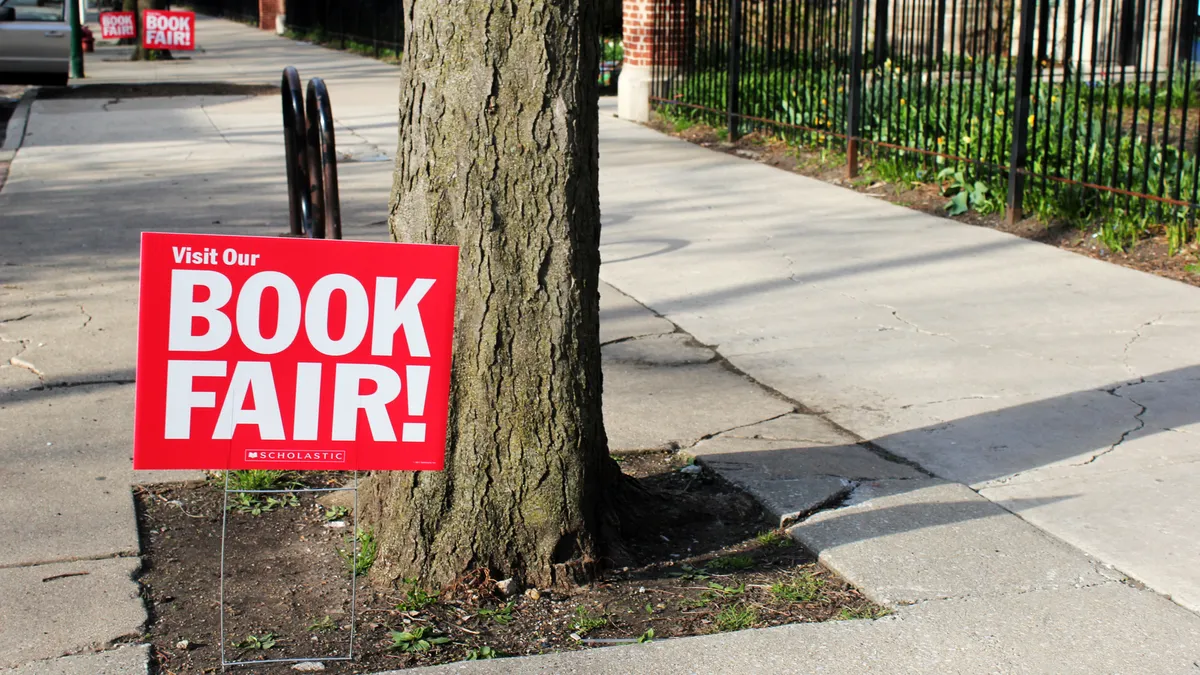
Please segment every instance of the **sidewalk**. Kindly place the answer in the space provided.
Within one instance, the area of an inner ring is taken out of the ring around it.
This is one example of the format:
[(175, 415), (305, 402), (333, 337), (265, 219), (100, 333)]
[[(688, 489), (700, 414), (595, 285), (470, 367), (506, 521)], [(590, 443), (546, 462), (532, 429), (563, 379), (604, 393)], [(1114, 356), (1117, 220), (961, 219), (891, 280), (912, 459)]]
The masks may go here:
[[(885, 620), (790, 627), (522, 660), (444, 667), (531, 672), (785, 672), (798, 668), (828, 672), (1193, 672), (1200, 657), (1200, 616), (1200, 591), (1200, 447), (1192, 442), (1200, 409), (1191, 394), (1200, 355), (1187, 356), (1200, 301), (1199, 290), (979, 228), (961, 225), (694, 146), (612, 118), (612, 100), (601, 113), (602, 269), (606, 420), (615, 452), (675, 444), (752, 491), (831, 567), (898, 612)], [(130, 466), (138, 232), (152, 230), (272, 235), (287, 230), (279, 99), (273, 95), (37, 101), (0, 201), (0, 433), (0, 543), (0, 616), (19, 618), (0, 623), (0, 668), (30, 663), (16, 672), (133, 672), (145, 649), (134, 646), (47, 662), (137, 636), (147, 616), (130, 575), (137, 567), (138, 542), (128, 485), (185, 476), (133, 475)], [(384, 240), (396, 125), (396, 68), (370, 60), (289, 41), (230, 22), (198, 20), (199, 51), (191, 61), (132, 65), (103, 50), (88, 64), (89, 82), (182, 81), (276, 82), (284, 64), (326, 79), (334, 102), (345, 238)], [(1125, 583), (1124, 573), (1179, 603)]]

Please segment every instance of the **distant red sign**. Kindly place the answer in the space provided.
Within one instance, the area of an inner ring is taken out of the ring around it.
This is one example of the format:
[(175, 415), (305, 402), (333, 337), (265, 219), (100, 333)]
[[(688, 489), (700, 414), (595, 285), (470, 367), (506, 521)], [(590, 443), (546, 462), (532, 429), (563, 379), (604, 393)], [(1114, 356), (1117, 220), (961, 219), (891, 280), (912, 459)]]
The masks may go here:
[(134, 469), (226, 469), (441, 470), (444, 460), (457, 264), (457, 247), (323, 240), (146, 233), (142, 237), (134, 450)]
[(101, 27), (101, 39), (131, 39), (136, 37), (136, 13), (131, 11), (117, 11), (113, 12), (103, 12), (98, 15)]
[(164, 50), (195, 50), (195, 16), (194, 12), (157, 10), (144, 10), (143, 17), (142, 43), (144, 48)]

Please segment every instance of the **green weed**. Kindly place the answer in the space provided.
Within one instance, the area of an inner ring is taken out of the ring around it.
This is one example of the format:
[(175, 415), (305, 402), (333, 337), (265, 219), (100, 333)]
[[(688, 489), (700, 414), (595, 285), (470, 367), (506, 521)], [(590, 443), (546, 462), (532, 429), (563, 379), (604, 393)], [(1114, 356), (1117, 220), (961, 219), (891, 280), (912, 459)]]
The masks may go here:
[(742, 630), (752, 627), (759, 619), (756, 610), (752, 607), (743, 603), (737, 603), (721, 610), (714, 618), (715, 623), (718, 629), (723, 632)]
[(835, 619), (839, 620), (877, 619), (891, 614), (891, 610), (885, 608), (869, 606), (863, 606), (859, 607), (843, 607)]
[[(376, 559), (378, 543), (372, 531), (359, 528), (348, 544), (348, 548), (337, 549), (339, 554), (346, 566), (348, 571), (357, 576), (365, 576)], [(357, 541), (358, 555), (354, 555), (354, 541)]]
[(778, 530), (771, 530), (758, 534), (755, 538), (756, 542), (762, 547), (767, 548), (786, 548), (792, 546), (793, 540), (788, 536), (782, 533)]
[(572, 624), (572, 628), (578, 635), (583, 636), (596, 629), (606, 627), (609, 623), (608, 619), (601, 615), (593, 615), (583, 606), (578, 606), (575, 613), (575, 618)]
[(787, 603), (816, 602), (824, 599), (824, 588), (826, 584), (825, 580), (809, 573), (805, 573), (797, 576), (790, 580), (773, 584), (768, 591), (778, 601)]
[(337, 626), (333, 619), (327, 615), (323, 617), (315, 620), (309, 624), (308, 629), (311, 632), (329, 632), (335, 630)]
[(400, 632), (394, 631), (390, 633), (393, 643), (388, 649), (396, 650), (407, 653), (428, 651), (437, 646), (451, 642), (450, 638), (436, 633), (431, 627), (423, 626), (408, 631)]
[(503, 652), (496, 650), (489, 646), (485, 645), (475, 649), (468, 649), (465, 660), (469, 661), (484, 660), (499, 658), (506, 656)]
[(490, 619), (501, 625), (505, 625), (511, 622), (513, 617), (514, 602), (509, 602), (498, 607), (490, 609), (486, 608), (480, 609), (478, 613), (481, 617)]
[(276, 636), (272, 633), (268, 633), (261, 635), (248, 635), (245, 640), (233, 644), (234, 648), (251, 651), (263, 651), (268, 650), (276, 646), (277, 642)]

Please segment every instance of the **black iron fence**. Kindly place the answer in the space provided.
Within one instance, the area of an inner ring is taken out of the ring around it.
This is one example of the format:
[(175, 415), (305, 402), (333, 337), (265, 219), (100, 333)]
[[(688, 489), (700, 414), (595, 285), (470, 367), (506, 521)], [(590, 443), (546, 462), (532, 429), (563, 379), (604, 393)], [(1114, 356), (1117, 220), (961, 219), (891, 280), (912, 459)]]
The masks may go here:
[(322, 42), (331, 42), (344, 50), (349, 46), (364, 50), (372, 51), (375, 57), (390, 54), (398, 57), (403, 49), (405, 12), (401, 0), (288, 0), (286, 8), (286, 22), (289, 28), (301, 34)]
[(227, 18), (246, 23), (258, 24), (259, 18), (259, 5), (258, 0), (187, 0), (180, 3), (189, 7), (202, 14)]
[(735, 137), (750, 130), (768, 130), (800, 145), (818, 145), (844, 151), (851, 176), (857, 171), (862, 150), (881, 175), (943, 181), (958, 186), (948, 209), (1007, 210), (1012, 218), (1033, 210), (1042, 218), (1097, 222), (1108, 244), (1121, 248), (1152, 220), (1166, 222), (1175, 247), (1191, 239), (1200, 182), (1200, 92), (1194, 58), (1197, 0), (658, 0), (652, 102), (668, 117), (709, 122)]

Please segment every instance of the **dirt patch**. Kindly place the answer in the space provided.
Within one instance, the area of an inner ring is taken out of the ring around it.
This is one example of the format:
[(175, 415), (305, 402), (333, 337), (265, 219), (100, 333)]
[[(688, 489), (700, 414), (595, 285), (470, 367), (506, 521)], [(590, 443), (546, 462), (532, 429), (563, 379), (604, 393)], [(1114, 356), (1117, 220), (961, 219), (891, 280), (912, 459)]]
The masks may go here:
[(123, 84), (107, 83), (74, 85), (66, 87), (46, 88), (39, 89), (38, 98), (44, 100), (73, 99), (116, 99), (195, 96), (255, 96), (280, 95), (279, 85), (263, 84), (247, 84), (212, 82), (160, 82), (141, 84)]
[(722, 140), (722, 135), (708, 125), (698, 124), (677, 132), (673, 124), (657, 116), (648, 125), (656, 130), (708, 148), (749, 159), (850, 189), (931, 215), (1005, 232), (1101, 260), (1200, 287), (1200, 243), (1193, 242), (1176, 255), (1171, 255), (1166, 228), (1161, 225), (1151, 225), (1143, 236), (1127, 251), (1113, 251), (1103, 244), (1095, 233), (1059, 223), (1045, 223), (1033, 218), (1026, 218), (1010, 226), (1001, 213), (983, 214), (973, 211), (954, 217), (949, 216), (945, 207), (949, 199), (941, 194), (942, 186), (936, 183), (893, 184), (871, 177), (870, 160), (864, 160), (860, 176), (853, 180), (847, 177), (844, 155), (798, 149), (771, 135), (750, 132), (733, 143)]
[[(813, 555), (771, 527), (771, 520), (753, 499), (709, 472), (683, 473), (678, 455), (653, 453), (622, 459), (623, 470), (664, 499), (663, 527), (643, 531), (627, 543), (640, 565), (610, 570), (597, 582), (569, 593), (532, 590), (506, 598), (487, 577), (472, 578), (445, 592), (410, 587), (384, 592), (359, 584), (354, 663), (323, 661), (327, 673), (362, 673), (499, 655), (526, 655), (780, 624), (878, 616), (885, 612), (815, 562)], [(311, 494), (301, 494), (292, 506), (278, 506), (258, 515), (230, 511), (226, 558), (226, 659), (256, 660), (346, 654), (350, 645), (350, 588), (348, 571), (337, 549), (345, 548), (352, 524), (317, 504)], [(146, 639), (153, 644), (157, 674), (219, 672), (218, 612), (219, 546), (222, 495), (219, 484), (192, 483), (152, 486), (137, 491), (145, 569), (140, 579), (152, 616)], [(291, 673), (287, 664), (251, 666), (241, 672)], [(329, 527), (328, 515), (336, 516), (346, 526)]]

